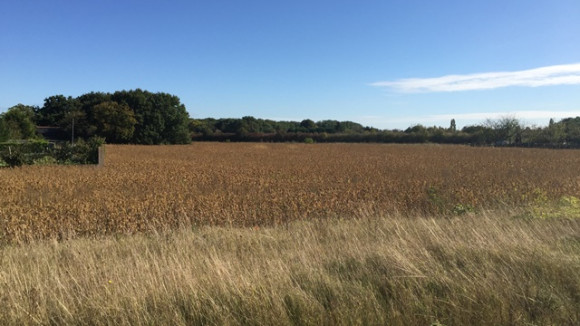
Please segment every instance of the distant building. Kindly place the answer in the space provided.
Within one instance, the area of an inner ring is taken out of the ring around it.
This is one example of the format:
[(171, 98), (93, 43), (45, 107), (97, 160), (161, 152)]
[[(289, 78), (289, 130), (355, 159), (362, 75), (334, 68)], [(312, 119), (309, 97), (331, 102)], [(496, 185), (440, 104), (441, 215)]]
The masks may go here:
[(53, 142), (60, 142), (69, 140), (69, 136), (65, 131), (58, 127), (50, 126), (36, 126), (36, 130), (38, 134), (42, 136), (45, 140)]

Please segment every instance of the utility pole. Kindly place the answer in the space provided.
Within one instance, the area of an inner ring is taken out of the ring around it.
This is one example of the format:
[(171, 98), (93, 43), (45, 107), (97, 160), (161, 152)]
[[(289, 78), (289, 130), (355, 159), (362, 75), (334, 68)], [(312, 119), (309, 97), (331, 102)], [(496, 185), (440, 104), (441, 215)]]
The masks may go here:
[(74, 125), (75, 119), (73, 114), (72, 123), (71, 139), (71, 145), (74, 145)]

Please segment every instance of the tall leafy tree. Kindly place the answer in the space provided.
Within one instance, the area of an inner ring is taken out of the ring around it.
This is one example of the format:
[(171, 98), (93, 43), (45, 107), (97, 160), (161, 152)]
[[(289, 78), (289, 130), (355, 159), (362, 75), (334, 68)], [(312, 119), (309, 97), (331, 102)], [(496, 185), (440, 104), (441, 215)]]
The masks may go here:
[(9, 138), (9, 131), (3, 118), (3, 114), (0, 114), (0, 142), (4, 142), (8, 140)]
[(78, 102), (81, 110), (84, 114), (85, 119), (79, 123), (77, 123), (77, 133), (82, 136), (86, 138), (90, 137), (96, 134), (97, 130), (97, 122), (95, 119), (93, 108), (98, 105), (105, 102), (111, 101), (111, 93), (94, 92), (90, 92), (77, 97)]
[(547, 135), (547, 140), (546, 141), (552, 144), (558, 144), (564, 141), (565, 135), (564, 125), (561, 123), (555, 123), (553, 119), (549, 119), (549, 124), (545, 131)]
[(137, 121), (133, 112), (126, 103), (121, 104), (112, 101), (108, 101), (95, 105), (92, 110), (97, 129), (96, 133), (100, 136), (105, 137), (106, 141), (112, 143), (121, 143), (130, 141), (132, 139)]
[(317, 127), (316, 123), (313, 120), (307, 119), (300, 121), (300, 126), (304, 132), (315, 132)]
[(450, 124), (449, 131), (454, 132), (456, 132), (457, 128), (456, 127), (456, 123), (455, 119), (451, 119)]
[(33, 122), (34, 118), (34, 107), (19, 104), (13, 107), (12, 107), (5, 113), (0, 116), (1, 123), (0, 127), (3, 131), (0, 131), (0, 136), (3, 140), (14, 139), (30, 139), (37, 138), (35, 123)]
[(138, 89), (136, 90), (115, 92), (112, 96), (112, 100), (118, 103), (125, 103), (133, 110), (137, 122), (133, 136), (132, 142), (142, 144), (160, 144), (164, 143), (177, 144), (190, 142), (190, 134), (188, 128), (189, 117), (184, 105), (180, 103), (179, 97), (165, 93), (152, 93)]
[(56, 95), (46, 98), (44, 101), (44, 105), (36, 112), (37, 122), (40, 125), (66, 127), (66, 125), (70, 123), (67, 118), (67, 114), (79, 110), (79, 104), (77, 100), (71, 97), (66, 97), (62, 95)]
[(560, 121), (560, 125), (561, 124), (564, 126), (565, 138), (568, 143), (576, 144), (576, 145), (580, 144), (580, 117), (576, 117), (574, 118), (567, 118)]
[(492, 120), (488, 119), (485, 123), (486, 126), (490, 128), (494, 131), (494, 137), (496, 142), (499, 141), (506, 142), (510, 144), (517, 144), (521, 143), (521, 138), (522, 126), (519, 120), (514, 117), (505, 116), (497, 120)]

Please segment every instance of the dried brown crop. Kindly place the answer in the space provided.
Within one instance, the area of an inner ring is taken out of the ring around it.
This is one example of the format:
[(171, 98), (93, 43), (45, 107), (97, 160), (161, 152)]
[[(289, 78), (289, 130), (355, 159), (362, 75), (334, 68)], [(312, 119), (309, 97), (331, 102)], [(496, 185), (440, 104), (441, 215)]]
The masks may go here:
[(580, 152), (575, 150), (554, 150), (507, 148), (476, 148), (460, 146), (348, 144), (262, 144), (197, 143), (184, 146), (107, 146), (105, 167), (69, 166), (30, 166), (14, 169), (0, 169), (0, 242), (14, 242), (48, 238), (62, 239), (80, 236), (97, 236), (119, 233), (130, 233), (171, 228), (187, 225), (258, 225), (283, 223), (290, 220), (319, 217), (357, 217), (372, 214), (447, 214), (509, 206), (519, 206), (540, 201), (558, 200), (564, 196), (580, 197)]

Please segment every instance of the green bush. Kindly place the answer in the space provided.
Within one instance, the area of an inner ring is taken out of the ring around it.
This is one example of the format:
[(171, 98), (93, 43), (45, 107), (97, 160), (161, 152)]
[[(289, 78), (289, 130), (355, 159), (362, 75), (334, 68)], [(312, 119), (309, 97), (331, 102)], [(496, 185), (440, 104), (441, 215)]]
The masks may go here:
[(38, 159), (44, 156), (51, 155), (53, 145), (43, 140), (32, 140), (30, 141), (0, 143), (0, 159), (8, 166), (12, 167), (21, 166), (27, 164), (33, 164), (34, 160)]
[(57, 148), (54, 156), (59, 163), (66, 164), (94, 164), (98, 163), (98, 149), (104, 142), (102, 138), (92, 138), (87, 141), (81, 140), (74, 144), (66, 143)]
[(34, 160), (33, 163), (35, 165), (51, 165), (58, 164), (58, 161), (52, 156), (47, 155), (40, 158)]
[(472, 205), (468, 204), (458, 204), (453, 207), (452, 212), (456, 215), (464, 215), (466, 214), (475, 212), (475, 209)]
[(76, 144), (64, 143), (57, 145), (49, 143), (45, 141), (33, 141), (18, 143), (6, 143), (0, 144), (0, 160), (10, 167), (19, 166), (26, 164), (37, 164), (41, 165), (52, 164), (98, 164), (98, 148), (104, 144), (104, 138), (94, 137), (86, 141), (81, 139)]
[(24, 165), (26, 161), (24, 154), (19, 150), (18, 149), (14, 149), (7, 153), (5, 152), (1, 154), (0, 158), (10, 167), (16, 167)]

